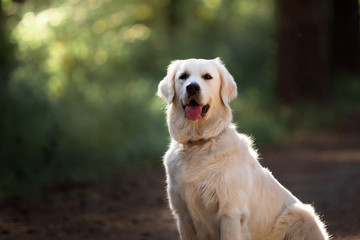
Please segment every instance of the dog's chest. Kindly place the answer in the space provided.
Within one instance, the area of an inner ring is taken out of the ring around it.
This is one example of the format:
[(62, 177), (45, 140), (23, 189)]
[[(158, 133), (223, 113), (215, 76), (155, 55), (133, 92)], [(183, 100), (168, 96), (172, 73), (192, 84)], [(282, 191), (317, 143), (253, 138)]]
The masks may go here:
[(184, 197), (188, 206), (189, 210), (195, 213), (208, 215), (209, 213), (216, 214), (218, 209), (219, 201), (218, 194), (216, 188), (210, 184), (206, 180), (199, 182), (189, 182), (183, 183)]
[(229, 164), (229, 155), (218, 150), (216, 152), (208, 148), (206, 149), (199, 149), (191, 151), (181, 151), (169, 156), (166, 161), (167, 171), (170, 182), (169, 183), (170, 193), (174, 199), (174, 203), (173, 207), (180, 213), (184, 210), (182, 204), (177, 204), (176, 196), (179, 196), (184, 203), (195, 225), (197, 231), (205, 232), (209, 239), (218, 239), (219, 233), (219, 213), (220, 207), (227, 195), (227, 190), (229, 186), (227, 179), (227, 169), (231, 168)]

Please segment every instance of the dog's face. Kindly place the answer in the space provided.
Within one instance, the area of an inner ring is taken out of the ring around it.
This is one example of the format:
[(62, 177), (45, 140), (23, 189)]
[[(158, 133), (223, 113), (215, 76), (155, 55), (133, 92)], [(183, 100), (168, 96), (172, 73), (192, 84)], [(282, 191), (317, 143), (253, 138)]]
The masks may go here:
[(168, 123), (171, 135), (177, 140), (185, 141), (193, 141), (200, 139), (209, 138), (218, 132), (214, 130), (217, 126), (210, 126), (213, 124), (218, 124), (220, 121), (227, 122), (231, 121), (231, 110), (229, 106), (229, 101), (233, 99), (237, 93), (236, 85), (232, 77), (218, 58), (211, 60), (198, 59), (178, 60), (174, 61), (169, 65), (167, 76), (159, 83), (158, 95), (164, 98), (169, 106), (168, 111)]
[(202, 61), (192, 59), (185, 61), (179, 65), (175, 75), (175, 96), (178, 96), (178, 99), (184, 110), (185, 117), (192, 121), (201, 120), (201, 118), (205, 118), (213, 102), (219, 101), (220, 80), (218, 70), (211, 64), (207, 64)]

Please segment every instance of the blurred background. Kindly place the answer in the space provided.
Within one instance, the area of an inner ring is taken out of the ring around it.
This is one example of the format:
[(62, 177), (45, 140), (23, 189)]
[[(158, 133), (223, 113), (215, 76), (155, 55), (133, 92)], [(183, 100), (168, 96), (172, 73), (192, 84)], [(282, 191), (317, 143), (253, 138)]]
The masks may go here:
[(239, 95), (232, 104), (234, 119), (240, 131), (253, 136), (257, 147), (285, 142), (293, 136), (329, 126), (343, 116), (360, 109), (360, 81), (359, 0), (276, 0), (199, 0), (191, 1), (169, 0), (60, 0), (54, 1), (36, 0), (0, 0), (0, 200), (8, 199), (15, 196), (37, 198), (45, 188), (62, 182), (99, 179), (127, 169), (147, 170), (161, 167), (161, 158), (169, 141), (164, 112), (164, 103), (155, 94), (158, 82), (165, 76), (167, 66), (171, 60), (189, 58), (210, 58), (221, 57), (238, 84)]

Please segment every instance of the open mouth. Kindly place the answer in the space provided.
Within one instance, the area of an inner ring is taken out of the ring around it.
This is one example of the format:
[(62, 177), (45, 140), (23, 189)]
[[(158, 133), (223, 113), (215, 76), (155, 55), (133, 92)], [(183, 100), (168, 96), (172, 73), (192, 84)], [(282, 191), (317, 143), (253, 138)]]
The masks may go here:
[(185, 116), (189, 119), (194, 121), (200, 118), (206, 117), (205, 116), (209, 109), (209, 104), (207, 104), (204, 106), (203, 106), (199, 104), (194, 100), (191, 100), (187, 106), (184, 106), (185, 112)]

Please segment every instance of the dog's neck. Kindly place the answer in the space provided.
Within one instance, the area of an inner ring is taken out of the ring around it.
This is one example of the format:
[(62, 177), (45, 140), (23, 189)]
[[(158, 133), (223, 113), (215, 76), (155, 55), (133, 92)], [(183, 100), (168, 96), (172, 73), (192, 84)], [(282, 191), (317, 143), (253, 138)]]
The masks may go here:
[(226, 130), (226, 128), (225, 128), (216, 136), (215, 136), (208, 138), (202, 138), (195, 140), (189, 140), (186, 142), (182, 144), (186, 145), (202, 145), (213, 140), (217, 139), (223, 135)]
[[(190, 144), (194, 145), (203, 144), (219, 137), (231, 124), (231, 122), (222, 121), (218, 119), (220, 121), (208, 122), (207, 124), (201, 123), (202, 124), (196, 123), (192, 123), (186, 122), (182, 125), (180, 125), (176, 128), (169, 128), (171, 137), (176, 141), (182, 144)], [(189, 120), (184, 120), (187, 121)]]

